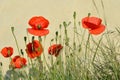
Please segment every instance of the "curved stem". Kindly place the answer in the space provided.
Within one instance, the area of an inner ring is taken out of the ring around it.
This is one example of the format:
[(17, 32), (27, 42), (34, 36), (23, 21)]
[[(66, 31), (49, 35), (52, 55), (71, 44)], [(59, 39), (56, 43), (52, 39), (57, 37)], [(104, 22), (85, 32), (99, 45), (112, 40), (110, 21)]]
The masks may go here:
[(15, 40), (16, 45), (18, 50), (19, 56), (20, 54), (20, 50), (18, 44), (16, 37), (14, 33), (14, 27), (11, 27), (13, 36)]

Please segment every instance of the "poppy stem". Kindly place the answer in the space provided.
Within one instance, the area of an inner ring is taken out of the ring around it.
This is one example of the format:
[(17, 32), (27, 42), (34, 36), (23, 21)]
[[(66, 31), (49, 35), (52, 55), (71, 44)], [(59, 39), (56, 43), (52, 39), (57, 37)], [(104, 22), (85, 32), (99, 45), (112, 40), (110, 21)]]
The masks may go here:
[(64, 21), (63, 23), (64, 27), (65, 40), (65, 45), (69, 45), (69, 39), (67, 31), (68, 24)]
[(14, 27), (11, 27), (11, 29), (13, 36), (15, 40), (18, 51), (19, 55), (21, 55), (20, 52), (20, 50), (18, 44), (16, 37), (14, 33)]
[(101, 0), (101, 4), (103, 9), (103, 14), (105, 25), (107, 25), (107, 21), (105, 15), (106, 17), (105, 12), (105, 10), (103, 0)]
[(3, 80), (2, 68), (4, 68), (2, 66), (2, 62), (0, 62), (0, 80)]
[(77, 32), (76, 23), (76, 13), (75, 11), (73, 15), (74, 21), (74, 30), (73, 41), (73, 45), (74, 51), (76, 49), (76, 45), (75, 41), (76, 37), (75, 36), (75, 32)]
[(60, 31), (59, 39), (59, 43), (63, 43), (62, 42), (61, 36), (62, 37), (61, 33), (61, 29), (62, 25), (60, 23), (59, 27)]
[(87, 78), (88, 73), (87, 70), (88, 66), (87, 62), (87, 58), (88, 48), (90, 38), (90, 34), (89, 32), (88, 36), (85, 46), (85, 52), (84, 65), (84, 70), (85, 74), (84, 72), (85, 78), (86, 80)]
[[(43, 57), (47, 67), (49, 70), (49, 68), (45, 55), (43, 50)], [(44, 42), (43, 46), (45, 47), (45, 44), (46, 36), (44, 36)]]
[[(62, 53), (59, 58), (60, 64), (60, 69), (63, 73), (64, 72), (63, 59), (64, 55)], [(59, 33), (60, 31), (59, 39), (59, 43), (62, 44), (62, 36), (61, 29), (62, 25), (60, 23), (59, 28)]]
[[(42, 40), (41, 36), (38, 36), (39, 43), (43, 42), (42, 41)], [(41, 59), (41, 55), (39, 58), (40, 61), (43, 61)], [(43, 64), (42, 65), (43, 67)]]
[(97, 6), (95, 2), (95, 0), (92, 0), (94, 6), (96, 10), (98, 15), (100, 16), (100, 14)]
[[(45, 62), (48, 69), (49, 69), (49, 67), (45, 57), (44, 50), (43, 52), (43, 59)], [(38, 39), (41, 44), (42, 39), (41, 36), (38, 36)], [(44, 42), (43, 47), (45, 47), (45, 44), (46, 36), (44, 36)], [(41, 57), (40, 58), (41, 60)]]
[(89, 33), (86, 44), (85, 47), (86, 45), (85, 50), (85, 61), (87, 58), (87, 53), (88, 49), (87, 51), (88, 47), (90, 38), (90, 33)]
[(34, 44), (34, 35), (32, 38), (32, 51), (35, 51)]
[[(96, 57), (98, 49), (103, 37), (103, 34), (99, 41), (97, 45), (96, 50), (93, 56), (92, 63), (93, 63)], [(93, 41), (94, 41), (94, 40), (93, 39)]]
[(88, 13), (88, 17), (90, 17), (91, 13)]
[(38, 36), (39, 43), (40, 42), (42, 42), (42, 40), (41, 36)]
[(28, 36), (28, 31), (26, 30), (28, 40), (30, 43), (29, 34)]

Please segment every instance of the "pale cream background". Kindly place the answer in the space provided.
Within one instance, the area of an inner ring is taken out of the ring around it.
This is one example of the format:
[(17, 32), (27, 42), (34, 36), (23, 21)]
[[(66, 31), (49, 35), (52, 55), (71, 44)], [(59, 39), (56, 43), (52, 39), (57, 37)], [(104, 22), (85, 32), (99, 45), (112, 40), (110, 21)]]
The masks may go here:
[[(99, 15), (98, 15), (94, 6), (92, 2), (92, 0), (0, 0), (0, 51), (3, 47), (7, 46), (11, 46), (14, 47), (14, 55), (18, 54), (17, 49), (15, 46), (15, 43), (12, 35), (10, 29), (11, 25), (15, 27), (15, 34), (16, 34), (19, 45), (19, 47), (24, 49), (25, 47), (23, 38), (26, 34), (25, 29), (30, 26), (27, 24), (29, 19), (33, 16), (39, 16), (39, 15), (43, 16), (49, 20), (50, 21), (49, 30), (50, 28), (50, 33), (47, 37), (47, 43), (48, 41), (49, 42), (52, 37), (53, 37), (55, 32), (58, 28), (59, 24), (63, 22), (64, 21), (71, 21), (73, 20), (72, 16), (74, 11), (78, 12), (77, 13), (77, 20), (81, 20), (84, 17), (90, 12), (92, 15), (97, 16), (103, 18), (103, 10), (101, 6), (101, 0), (95, 0), (97, 6), (99, 10)], [(114, 29), (114, 27), (120, 26), (120, 0), (103, 0), (105, 8), (105, 13), (108, 25), (107, 28), (110, 29)], [(3, 69), (4, 74), (7, 68), (8, 70), (9, 59), (5, 59), (4, 57), (0, 55), (0, 61), (3, 62)], [(48, 45), (49, 43), (48, 42), (47, 44)], [(104, 24), (104, 19), (103, 22)]]

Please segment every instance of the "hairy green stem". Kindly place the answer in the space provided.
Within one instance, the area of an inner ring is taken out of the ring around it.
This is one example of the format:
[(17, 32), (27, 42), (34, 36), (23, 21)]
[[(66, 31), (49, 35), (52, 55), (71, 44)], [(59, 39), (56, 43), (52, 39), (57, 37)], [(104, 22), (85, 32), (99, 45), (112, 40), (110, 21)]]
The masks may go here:
[(13, 36), (15, 40), (16, 45), (18, 50), (19, 56), (20, 54), (21, 56), (20, 51), (18, 44), (16, 37), (14, 33), (14, 27), (11, 27), (11, 29)]

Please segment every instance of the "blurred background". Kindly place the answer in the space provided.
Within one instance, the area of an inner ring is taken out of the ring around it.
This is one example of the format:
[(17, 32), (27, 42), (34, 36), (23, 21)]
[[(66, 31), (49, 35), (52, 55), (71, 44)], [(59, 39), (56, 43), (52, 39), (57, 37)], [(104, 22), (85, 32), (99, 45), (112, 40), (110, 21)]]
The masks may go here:
[[(103, 25), (104, 23), (104, 16), (105, 16), (107, 23), (107, 29), (113, 29), (116, 27), (120, 26), (120, 19), (119, 21), (120, 15), (120, 0), (102, 0), (104, 5), (104, 10), (103, 10), (101, 2), (101, 0), (94, 0), (96, 5), (96, 8), (93, 2), (93, 0), (0, 0), (0, 51), (3, 47), (7, 46), (11, 46), (14, 47), (14, 52), (13, 56), (18, 54), (15, 42), (11, 32), (11, 27), (14, 26), (15, 28), (15, 34), (17, 38), (20, 49), (25, 49), (24, 40), (23, 38), (26, 34), (26, 28), (30, 27), (28, 24), (29, 19), (34, 16), (43, 16), (50, 21), (50, 24), (48, 28), (50, 30), (50, 34), (48, 35), (47, 36), (47, 40), (45, 40), (49, 43), (53, 36), (54, 38), (55, 34), (55, 31), (58, 30), (59, 24), (60, 24), (64, 21), (73, 21), (73, 12), (76, 11), (77, 15), (77, 21), (81, 21), (82, 18), (86, 16), (87, 16), (88, 13), (91, 13), (91, 16), (95, 16), (99, 17), (103, 19)], [(8, 58), (4, 58), (1, 54), (0, 57), (0, 62), (4, 63), (3, 64), (3, 74), (8, 69), (9, 61), (9, 59)], [(96, 9), (97, 6), (97, 11)]]

